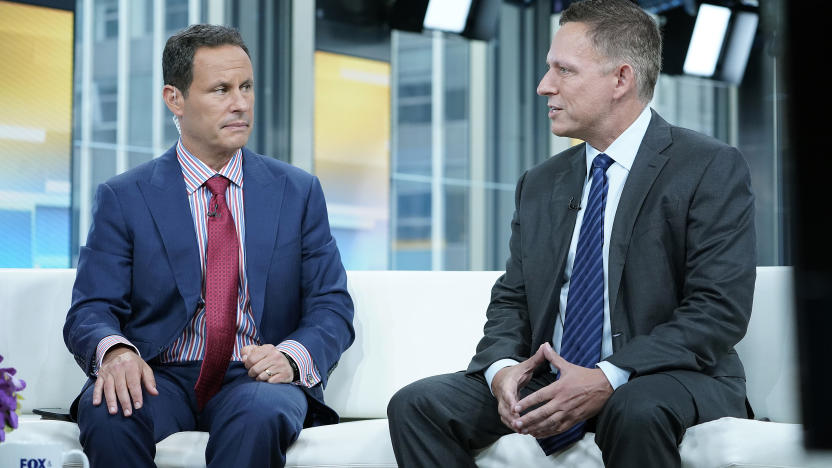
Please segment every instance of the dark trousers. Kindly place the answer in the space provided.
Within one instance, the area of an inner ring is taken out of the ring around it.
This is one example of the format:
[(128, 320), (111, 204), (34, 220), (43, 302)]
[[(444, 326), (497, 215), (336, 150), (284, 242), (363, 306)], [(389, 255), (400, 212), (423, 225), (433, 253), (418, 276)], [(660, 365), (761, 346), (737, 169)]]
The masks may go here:
[[(605, 467), (669, 468), (681, 466), (678, 445), (688, 427), (703, 422), (694, 397), (685, 387), (695, 380), (711, 386), (714, 399), (727, 402), (724, 416), (746, 417), (744, 380), (738, 379), (715, 379), (698, 373), (686, 371), (671, 371), (666, 373), (637, 377), (617, 389), (596, 417), (589, 421), (588, 428), (595, 428), (595, 440), (602, 452)], [(467, 375), (460, 372), (426, 378), (405, 387), (395, 394), (388, 406), (389, 425), (395, 456), (400, 467), (475, 467), (472, 452), (486, 447), (511, 430), (502, 423), (497, 412), (497, 401), (491, 394), (482, 374)], [(551, 373), (534, 378), (522, 392), (523, 396), (552, 382)]]
[(285, 465), (285, 455), (290, 444), (298, 438), (307, 410), (307, 401), (304, 392), (295, 385), (258, 382), (248, 376), (245, 368), (239, 361), (231, 364), (219, 393), (209, 401), (202, 412), (198, 412), (193, 388), (199, 374), (200, 362), (190, 362), (173, 365), (153, 365), (153, 369), (159, 395), (151, 396), (144, 392), (142, 408), (134, 411), (130, 417), (124, 417), (121, 408), (115, 416), (108, 413), (105, 400), (97, 407), (92, 405), (93, 386), (89, 387), (80, 398), (78, 410), (81, 443), (93, 467), (154, 467), (155, 444), (171, 434), (181, 431), (206, 431), (210, 434), (205, 456), (208, 467), (248, 466), (253, 467), (281, 467)]

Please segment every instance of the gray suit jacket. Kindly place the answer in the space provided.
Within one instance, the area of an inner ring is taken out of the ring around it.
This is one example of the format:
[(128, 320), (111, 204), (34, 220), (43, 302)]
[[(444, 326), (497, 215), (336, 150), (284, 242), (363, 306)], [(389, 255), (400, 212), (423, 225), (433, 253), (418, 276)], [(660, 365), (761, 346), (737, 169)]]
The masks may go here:
[[(738, 150), (710, 137), (670, 125), (654, 112), (621, 195), (610, 239), (608, 277), (613, 353), (606, 360), (633, 373), (631, 378), (658, 372), (688, 371), (716, 378), (686, 380), (683, 372), (681, 380), (697, 401), (702, 420), (719, 417), (724, 408), (712, 400), (708, 381), (718, 382), (721, 377), (744, 380), (744, 369), (733, 346), (744, 336), (750, 316), (756, 269), (756, 245), (754, 225), (754, 204), (748, 167)], [(505, 273), (494, 285), (483, 336), (467, 372), (481, 372), (500, 358), (527, 359), (541, 344), (552, 339), (564, 269), (578, 211), (567, 209), (571, 199), (580, 200), (586, 173), (584, 144), (564, 151), (526, 172), (517, 183), (509, 258)]]

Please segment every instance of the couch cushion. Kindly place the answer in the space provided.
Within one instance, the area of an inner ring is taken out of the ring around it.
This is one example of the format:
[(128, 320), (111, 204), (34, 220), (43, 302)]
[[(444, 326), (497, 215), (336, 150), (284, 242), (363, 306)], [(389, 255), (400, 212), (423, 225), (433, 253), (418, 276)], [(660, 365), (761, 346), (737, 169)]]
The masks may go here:
[(0, 353), (5, 357), (1, 367), (13, 367), (17, 369), (17, 376), (27, 382), (27, 388), (22, 391), (21, 411), (28, 412), (35, 408), (67, 408), (83, 386), (86, 377), (65, 346), (62, 333), (65, 318), (71, 302), (71, 292), (75, 277), (75, 269), (0, 269)]
[(756, 280), (752, 315), (746, 335), (736, 347), (746, 371), (748, 398), (758, 418), (765, 417), (777, 422), (800, 423), (799, 407), (796, 338), (793, 297), (793, 271), (791, 267), (758, 267)]
[[(298, 440), (293, 443), (287, 454), (287, 467), (349, 467), (396, 468), (396, 464), (388, 431), (387, 421), (382, 419), (341, 423), (337, 425), (317, 427), (303, 430)], [(180, 432), (170, 436), (159, 443), (155, 460), (158, 467), (205, 467), (204, 454), (209, 435), (204, 432)]]
[(347, 422), (339, 424), (306, 429), (302, 431), (298, 440), (291, 446), (287, 456), (287, 467), (345, 467), (392, 468), (397, 467), (388, 430), (388, 423), (386, 419), (374, 419), (370, 420)]
[(476, 457), (476, 463), (479, 468), (536, 467), (603, 468), (603, 463), (600, 450), (594, 441), (594, 433), (587, 433), (581, 440), (568, 448), (546, 457), (533, 437), (519, 434), (512, 434), (501, 437), (498, 441), (480, 452)]
[[(686, 434), (680, 447), (683, 468), (757, 468), (764, 467), (795, 468), (811, 466), (830, 466), (821, 464), (813, 465), (802, 448), (802, 431), (800, 425), (757, 421), (732, 418), (724, 418), (690, 428)], [(374, 419), (305, 429), (287, 454), (287, 467), (340, 467), (395, 468), (396, 464), (385, 419)], [(536, 466), (583, 468), (598, 468), (603, 466), (600, 451), (594, 441), (594, 434), (589, 433), (581, 441), (564, 451), (547, 457), (541, 451), (532, 437), (515, 434), (505, 436), (476, 455), (476, 463), (481, 468), (494, 468)], [(170, 436), (157, 445), (156, 463), (160, 467), (205, 467), (204, 453), (209, 434), (202, 432), (181, 432)], [(8, 434), (8, 441), (49, 441), (61, 443), (67, 449), (80, 448), (77, 425), (65, 422), (39, 420), (32, 416), (23, 416), (20, 428)]]
[[(757, 421), (733, 418), (723, 418), (689, 428), (680, 447), (683, 468), (759, 468), (764, 467), (793, 468), (809, 466), (802, 445), (801, 425)], [(593, 467), (603, 467), (600, 450), (594, 442), (594, 434), (588, 433), (582, 440), (566, 450), (546, 457), (531, 437), (514, 434), (505, 436), (477, 456), (477, 463), (480, 468), (498, 468), (510, 466)]]
[(466, 368), (482, 335), (486, 309), (490, 299), (490, 288), (502, 272), (348, 271), (348, 288), (355, 304), (355, 343), (342, 355), (339, 365), (332, 374), (325, 392), (325, 399), (343, 418), (386, 418), (387, 402), (398, 389), (423, 377), (462, 370)]
[(792, 468), (808, 466), (805, 457), (805, 452), (802, 445), (802, 427), (797, 424), (778, 423), (732, 418), (724, 418), (695, 426), (688, 430), (680, 447), (684, 468), (720, 468), (724, 467), (751, 468), (767, 467)]

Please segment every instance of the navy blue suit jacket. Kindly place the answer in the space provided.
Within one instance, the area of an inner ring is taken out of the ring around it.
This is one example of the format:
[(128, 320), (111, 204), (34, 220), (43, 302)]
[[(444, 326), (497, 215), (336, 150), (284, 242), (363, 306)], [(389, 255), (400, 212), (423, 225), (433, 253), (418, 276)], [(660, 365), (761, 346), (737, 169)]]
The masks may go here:
[[(198, 246), (184, 181), (174, 146), (160, 157), (117, 176), (98, 187), (87, 244), (81, 248), (71, 304), (64, 329), (65, 342), (84, 372), (93, 377), (96, 346), (106, 335), (122, 335), (135, 345), (145, 361), (152, 361), (178, 337), (201, 304), (201, 273)], [(262, 343), (278, 344), (290, 338), (306, 346), (323, 380), (313, 388), (304, 388), (310, 403), (305, 426), (337, 422), (337, 414), (323, 403), (323, 388), (342, 353), (354, 340), (352, 301), (347, 291), (346, 274), (329, 227), (323, 191), (317, 178), (288, 164), (243, 149), (243, 185), (246, 231), (245, 243), (247, 276), (252, 311)]]

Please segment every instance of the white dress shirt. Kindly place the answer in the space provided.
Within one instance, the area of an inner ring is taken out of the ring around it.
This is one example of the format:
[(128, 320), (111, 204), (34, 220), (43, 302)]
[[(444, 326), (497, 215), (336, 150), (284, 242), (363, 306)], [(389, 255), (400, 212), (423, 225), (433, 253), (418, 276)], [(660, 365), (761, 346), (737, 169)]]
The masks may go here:
[[(613, 351), (610, 320), (608, 274), (609, 245), (613, 223), (622, 192), (636, 155), (651, 119), (650, 107), (645, 107), (637, 119), (603, 152), (615, 161), (607, 170), (608, 190), (604, 221), (603, 265), (604, 273), (604, 315), (602, 341), (602, 360), (611, 355)], [(565, 281), (560, 292), (559, 310), (553, 334), (553, 347), (556, 352), (560, 351), (570, 280), (577, 247), (580, 230), (585, 210), (579, 210), (577, 216), (576, 223), (574, 228), (564, 273)], [(630, 372), (605, 361), (597, 364), (609, 381), (614, 390), (629, 380)], [(587, 168), (580, 207), (586, 207), (591, 182), (590, 171), (593, 160), (601, 152), (587, 143), (585, 156)], [(512, 359), (501, 359), (492, 364), (484, 373), (490, 390), (493, 377), (502, 368), (518, 363)]]

